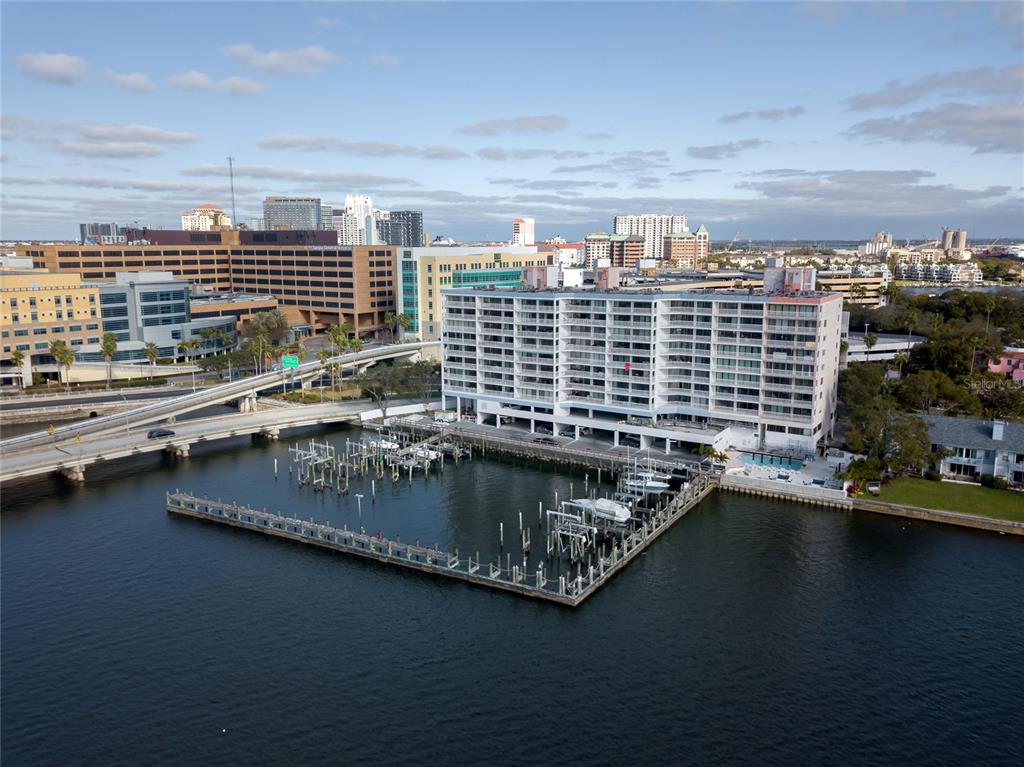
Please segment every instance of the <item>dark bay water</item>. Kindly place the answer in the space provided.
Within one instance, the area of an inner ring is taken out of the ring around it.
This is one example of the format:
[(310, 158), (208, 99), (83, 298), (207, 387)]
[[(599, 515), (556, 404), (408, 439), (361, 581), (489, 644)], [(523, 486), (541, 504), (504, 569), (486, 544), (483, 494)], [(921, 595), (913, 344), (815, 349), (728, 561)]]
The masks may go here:
[[(0, 535), (0, 719), (3, 765), (462, 763), (517, 764), (1021, 764), (1024, 723), (1024, 546), (1019, 540), (863, 514), (846, 514), (722, 494), (706, 501), (576, 612), (350, 559), (304, 546), (170, 516), (163, 509), (163, 492), (175, 486), (350, 526), (360, 523), (355, 500), (300, 490), (285, 477), (287, 443), (251, 446), (248, 441), (197, 448), (187, 463), (151, 456), (88, 471), (85, 487), (69, 488), (47, 480), (4, 487)], [(493, 555), (499, 518), (506, 521), (506, 542), (519, 510), (536, 515), (536, 499), (581, 488), (583, 479), (520, 463), (477, 460), (410, 487), (385, 483), (375, 506), (363, 498), (363, 527)], [(359, 432), (327, 431), (335, 443)]]

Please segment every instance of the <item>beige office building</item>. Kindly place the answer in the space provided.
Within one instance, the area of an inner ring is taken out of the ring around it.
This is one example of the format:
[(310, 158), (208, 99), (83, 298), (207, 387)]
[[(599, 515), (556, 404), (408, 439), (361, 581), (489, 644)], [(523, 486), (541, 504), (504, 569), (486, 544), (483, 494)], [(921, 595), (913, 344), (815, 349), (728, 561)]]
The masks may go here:
[(95, 285), (83, 285), (79, 273), (54, 274), (42, 269), (22, 270), (0, 270), (0, 360), (8, 361), (15, 350), (22, 351), (26, 359), (49, 356), (50, 341), (62, 339), (73, 349), (89, 343), (99, 343), (102, 336), (99, 291)]

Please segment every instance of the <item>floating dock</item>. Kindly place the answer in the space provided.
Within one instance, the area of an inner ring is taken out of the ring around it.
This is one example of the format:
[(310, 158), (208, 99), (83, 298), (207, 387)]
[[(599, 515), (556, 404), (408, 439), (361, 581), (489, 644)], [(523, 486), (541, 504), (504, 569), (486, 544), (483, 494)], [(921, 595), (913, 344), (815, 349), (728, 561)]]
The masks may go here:
[(701, 474), (663, 508), (647, 517), (630, 532), (614, 542), (607, 554), (598, 554), (596, 562), (574, 576), (546, 577), (543, 562), (533, 574), (516, 565), (502, 569), (501, 558), (482, 566), (479, 557), (460, 558), (457, 550), (453, 553), (314, 522), (274, 514), (229, 502), (208, 499), (177, 491), (166, 493), (166, 508), (168, 512), (270, 535), (413, 570), (451, 578), (473, 584), (572, 607), (578, 606), (624, 568), (635, 557), (708, 495), (717, 484), (709, 474)]

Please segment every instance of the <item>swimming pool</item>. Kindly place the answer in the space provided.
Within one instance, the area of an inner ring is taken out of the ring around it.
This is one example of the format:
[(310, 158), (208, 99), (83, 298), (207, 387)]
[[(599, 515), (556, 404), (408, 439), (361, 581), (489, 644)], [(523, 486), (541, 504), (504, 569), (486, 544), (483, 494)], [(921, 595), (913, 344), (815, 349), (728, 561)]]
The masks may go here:
[(803, 464), (802, 460), (763, 454), (754, 454), (744, 453), (741, 459), (746, 463), (754, 465), (777, 467), (777, 468), (798, 471), (802, 468)]

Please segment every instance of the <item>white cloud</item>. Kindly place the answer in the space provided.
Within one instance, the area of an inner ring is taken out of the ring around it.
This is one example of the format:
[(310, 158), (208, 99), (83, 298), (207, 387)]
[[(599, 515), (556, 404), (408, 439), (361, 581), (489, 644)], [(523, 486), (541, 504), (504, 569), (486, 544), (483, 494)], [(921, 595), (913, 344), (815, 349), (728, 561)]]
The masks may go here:
[(224, 79), (217, 83), (218, 90), (238, 95), (253, 95), (264, 92), (267, 89), (265, 85), (257, 81), (250, 79), (236, 76), (232, 76)]
[(344, 20), (340, 17), (326, 17), (323, 16), (314, 18), (313, 23), (317, 28), (326, 30), (344, 26)]
[(399, 66), (401, 62), (400, 58), (394, 55), (386, 53), (379, 53), (365, 59), (366, 64), (371, 67), (380, 69), (387, 68), (391, 68)]
[(141, 93), (151, 92), (155, 90), (156, 86), (148, 74), (140, 73), (119, 73), (107, 70), (106, 77), (117, 86), (129, 90)]
[(221, 49), (224, 55), (241, 61), (252, 68), (271, 73), (293, 75), (312, 75), (320, 73), (327, 66), (342, 62), (339, 57), (319, 45), (313, 45), (294, 50), (276, 49), (262, 52), (257, 50), (250, 44), (234, 44)]
[(515, 134), (528, 134), (556, 132), (562, 130), (568, 122), (568, 118), (560, 115), (543, 115), (539, 116), (525, 116), (485, 120), (458, 128), (460, 132), (470, 135), (489, 136), (508, 133)]
[(847, 132), (851, 136), (906, 142), (926, 141), (972, 147), (975, 153), (1003, 153), (1016, 154), (1024, 151), (1024, 103), (1000, 103), (976, 104), (949, 103), (932, 109), (924, 110), (897, 117), (872, 119), (855, 124)]
[(718, 145), (688, 147), (686, 151), (689, 156), (700, 159), (725, 159), (734, 157), (744, 150), (757, 148), (769, 142), (759, 139), (747, 139)]
[(191, 132), (173, 131), (157, 127), (137, 124), (82, 123), (26, 118), (15, 115), (3, 115), (2, 125), (6, 140), (20, 138), (49, 146), (56, 152), (90, 158), (133, 158), (140, 159), (163, 154), (167, 145), (183, 144), (197, 141), (199, 137)]
[(570, 159), (582, 159), (591, 155), (588, 151), (577, 150), (560, 150), (533, 148), (521, 149), (509, 149), (498, 147), (484, 147), (476, 151), (477, 156), (483, 159), (494, 161), (527, 160), (546, 158), (565, 160)]
[[(416, 182), (407, 178), (389, 177), (355, 173), (299, 170), (256, 165), (235, 165), (234, 170), (235, 177), (272, 180), (290, 181), (307, 184), (331, 185), (331, 188), (372, 188), (398, 185), (417, 186)], [(215, 165), (203, 165), (181, 171), (182, 175), (196, 177), (226, 177), (230, 174), (227, 166)]]
[(28, 53), (17, 56), (16, 63), (18, 70), (30, 76), (52, 83), (66, 85), (75, 85), (81, 82), (84, 76), (87, 65), (85, 60), (76, 56), (60, 53)]
[(259, 141), (257, 145), (265, 149), (293, 149), (312, 152), (329, 151), (368, 157), (390, 157), (399, 156), (446, 160), (468, 157), (468, 153), (454, 147), (446, 146), (431, 146), (421, 147), (389, 142), (350, 141), (324, 136), (308, 136), (301, 134), (275, 134), (269, 138)]
[(214, 84), (212, 79), (204, 73), (194, 70), (186, 72), (172, 75), (167, 78), (167, 83), (184, 91), (209, 91), (213, 90)]
[(792, 117), (802, 115), (805, 111), (804, 107), (800, 106), (795, 106), (786, 108), (772, 108), (755, 111), (745, 111), (721, 116), (717, 121), (728, 124), (743, 121), (752, 118), (756, 118), (763, 121), (778, 121), (786, 117)]
[(85, 123), (76, 130), (82, 138), (95, 141), (142, 141), (162, 143), (183, 143), (194, 142), (199, 138), (195, 133), (172, 131), (156, 127), (134, 124), (125, 125), (90, 123)]
[(92, 158), (144, 158), (157, 156), (163, 153), (162, 149), (157, 145), (141, 142), (100, 142), (96, 143), (84, 142), (72, 142), (56, 141), (53, 145), (56, 150), (63, 153)]
[(223, 92), (238, 95), (254, 95), (266, 91), (266, 86), (260, 82), (246, 78), (235, 76), (216, 81), (205, 73), (194, 70), (172, 75), (166, 79), (169, 84), (186, 92), (198, 91), (203, 92)]
[(850, 110), (859, 110), (904, 106), (931, 94), (1008, 95), (1019, 95), (1024, 93), (1024, 63), (1001, 68), (985, 67), (934, 74), (909, 83), (893, 80), (876, 90), (851, 96), (845, 100)]

